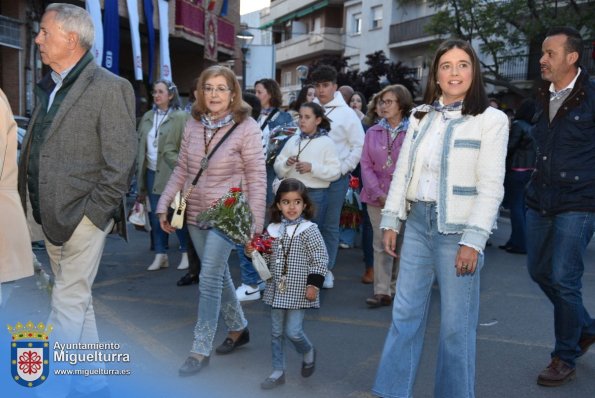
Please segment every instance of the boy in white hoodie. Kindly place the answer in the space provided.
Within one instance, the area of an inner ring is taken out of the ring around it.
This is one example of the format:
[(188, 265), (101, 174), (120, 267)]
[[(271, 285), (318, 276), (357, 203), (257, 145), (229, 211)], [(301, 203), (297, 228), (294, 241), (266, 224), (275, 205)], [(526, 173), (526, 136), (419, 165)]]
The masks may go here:
[(328, 135), (334, 141), (341, 163), (341, 178), (331, 183), (328, 189), (328, 206), (323, 221), (319, 228), (324, 239), (329, 257), (328, 270), (323, 287), (331, 289), (334, 285), (334, 277), (331, 271), (334, 267), (339, 243), (339, 224), (342, 205), (348, 188), (349, 175), (358, 164), (361, 156), (364, 140), (364, 132), (361, 122), (357, 116), (344, 100), (341, 93), (337, 91), (337, 71), (329, 65), (321, 65), (312, 72), (311, 77), (316, 87), (316, 97), (314, 101), (320, 104), (325, 110), (326, 115), (331, 121), (331, 129)]

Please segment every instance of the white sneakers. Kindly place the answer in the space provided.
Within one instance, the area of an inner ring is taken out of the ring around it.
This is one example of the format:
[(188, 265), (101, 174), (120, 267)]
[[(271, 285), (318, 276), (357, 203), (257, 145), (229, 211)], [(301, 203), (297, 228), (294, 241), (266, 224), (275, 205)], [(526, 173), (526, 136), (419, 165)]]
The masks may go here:
[(331, 271), (332, 270), (328, 270), (323, 284), (323, 288), (328, 289), (330, 289), (334, 287), (334, 277)]
[(181, 261), (180, 262), (177, 268), (179, 270), (184, 270), (189, 268), (188, 255), (187, 253), (182, 253)]
[(160, 269), (169, 267), (169, 264), (167, 254), (163, 253), (159, 253), (158, 255), (157, 253), (153, 262), (147, 269), (149, 271), (155, 271)]
[(236, 290), (236, 296), (239, 301), (246, 301), (259, 300), (261, 297), (260, 290), (258, 286), (254, 287), (242, 283)]

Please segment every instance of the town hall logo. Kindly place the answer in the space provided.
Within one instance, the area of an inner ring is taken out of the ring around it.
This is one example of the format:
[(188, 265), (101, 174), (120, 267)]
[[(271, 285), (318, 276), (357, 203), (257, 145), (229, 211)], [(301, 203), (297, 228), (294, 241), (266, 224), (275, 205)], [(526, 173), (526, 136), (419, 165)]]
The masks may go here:
[(13, 327), (8, 324), (8, 331), (12, 334), (11, 349), (11, 371), (13, 379), (19, 384), (26, 387), (36, 387), (43, 383), (47, 378), (49, 374), (49, 335), (54, 328), (50, 325), (46, 326), (43, 322), (36, 325), (30, 321), (24, 325), (19, 322)]

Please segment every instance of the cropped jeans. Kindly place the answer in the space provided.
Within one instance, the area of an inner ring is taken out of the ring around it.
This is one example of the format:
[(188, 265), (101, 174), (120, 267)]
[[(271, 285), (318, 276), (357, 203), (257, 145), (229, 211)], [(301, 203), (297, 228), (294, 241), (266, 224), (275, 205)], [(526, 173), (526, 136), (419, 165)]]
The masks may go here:
[(569, 212), (548, 216), (543, 216), (533, 209), (527, 209), (527, 229), (531, 232), (527, 234), (527, 262), (530, 276), (539, 286), (554, 306), (554, 327), (556, 342), (552, 357), (556, 356), (573, 367), (580, 350), (578, 343), (581, 337), (595, 335), (595, 322), (584, 307), (581, 291), (584, 268), (583, 256), (594, 233), (595, 225), (595, 213), (583, 212)]
[(455, 262), (461, 234), (443, 234), (438, 232), (436, 208), (434, 203), (418, 202), (413, 204), (405, 230), (391, 324), (385, 343), (373, 388), (373, 393), (386, 398), (404, 398), (413, 396), (413, 388), (423, 346), (433, 282), (437, 280), (440, 290), (440, 330), (434, 392), (435, 398), (474, 398), (476, 343), (476, 328), (478, 324), (480, 273), (483, 263), (483, 254), (478, 255), (478, 265), (474, 275), (456, 276)]
[(189, 223), (188, 228), (197, 253), (201, 261), (201, 267), (199, 279), (199, 292), (198, 317), (194, 332), (194, 341), (191, 352), (207, 356), (211, 354), (220, 312), (229, 331), (240, 331), (247, 327), (247, 322), (244, 316), (242, 308), (236, 296), (235, 289), (230, 274), (228, 260), (234, 244), (221, 234), (211, 229), (207, 230), (200, 229)]
[(308, 339), (303, 330), (303, 321), (305, 314), (305, 309), (286, 309), (272, 308), (271, 312), (272, 328), (272, 358), (273, 370), (285, 371), (284, 341), (286, 335), (298, 353), (303, 354), (308, 353), (313, 347), (311, 343)]

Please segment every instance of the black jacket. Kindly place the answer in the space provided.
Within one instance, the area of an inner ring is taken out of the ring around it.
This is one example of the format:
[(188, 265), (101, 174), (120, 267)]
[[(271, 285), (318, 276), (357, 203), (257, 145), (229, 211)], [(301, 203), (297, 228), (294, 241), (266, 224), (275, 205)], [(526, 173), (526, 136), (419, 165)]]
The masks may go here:
[(541, 87), (538, 94), (537, 121), (533, 131), (537, 147), (536, 169), (527, 188), (526, 202), (529, 207), (538, 211), (544, 216), (571, 211), (580, 211), (595, 212), (595, 83), (591, 80), (583, 67), (573, 89), (560, 108), (551, 122), (549, 120), (549, 81)]
[(532, 125), (524, 120), (515, 120), (512, 124), (508, 142), (507, 171), (516, 168), (535, 168), (536, 148), (535, 141), (532, 135)]

